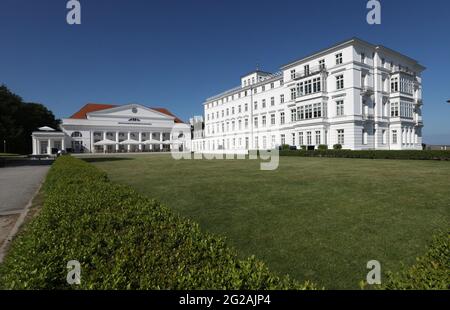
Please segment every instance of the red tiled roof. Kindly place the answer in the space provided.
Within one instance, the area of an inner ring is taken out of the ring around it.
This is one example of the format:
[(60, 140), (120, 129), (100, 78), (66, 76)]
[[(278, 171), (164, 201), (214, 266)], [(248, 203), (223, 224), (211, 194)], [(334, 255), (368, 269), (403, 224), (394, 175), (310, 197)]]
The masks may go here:
[(164, 108), (154, 108), (150, 107), (150, 109), (152, 109), (162, 113), (170, 116), (175, 117), (175, 118), (174, 122), (177, 123), (184, 123), (183, 121), (173, 114), (168, 110)]
[[(118, 105), (104, 104), (89, 103), (84, 106), (77, 112), (70, 117), (70, 118), (75, 119), (87, 119), (87, 114), (92, 112), (118, 107)], [(164, 108), (154, 108), (150, 107), (150, 108), (159, 112), (175, 118), (174, 122), (177, 123), (183, 123), (183, 121), (177, 117), (168, 110)]]
[(85, 119), (87, 118), (87, 114), (93, 112), (111, 108), (116, 107), (116, 105), (106, 104), (99, 104), (89, 103), (84, 106), (77, 112), (70, 117), (70, 118), (75, 119)]

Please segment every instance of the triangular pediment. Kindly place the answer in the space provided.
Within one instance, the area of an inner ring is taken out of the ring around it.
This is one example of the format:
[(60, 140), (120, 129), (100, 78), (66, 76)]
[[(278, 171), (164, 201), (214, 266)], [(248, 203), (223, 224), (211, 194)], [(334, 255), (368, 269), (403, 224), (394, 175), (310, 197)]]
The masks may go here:
[(131, 119), (135, 118), (140, 120), (145, 119), (149, 119), (170, 120), (174, 121), (174, 117), (168, 115), (153, 109), (137, 104), (130, 104), (128, 105), (124, 105), (93, 112), (88, 113), (87, 116), (88, 119), (105, 119), (110, 118)]

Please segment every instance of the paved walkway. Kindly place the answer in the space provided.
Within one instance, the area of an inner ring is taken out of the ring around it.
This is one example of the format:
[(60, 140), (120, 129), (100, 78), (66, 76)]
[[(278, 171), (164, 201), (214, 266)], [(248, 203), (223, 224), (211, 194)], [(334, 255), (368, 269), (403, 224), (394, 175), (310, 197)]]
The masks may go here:
[(43, 180), (50, 167), (49, 165), (47, 166), (24, 166), (0, 168), (0, 215), (5, 215), (13, 213), (19, 213), (24, 210), (24, 209), (37, 190), (40, 184)]

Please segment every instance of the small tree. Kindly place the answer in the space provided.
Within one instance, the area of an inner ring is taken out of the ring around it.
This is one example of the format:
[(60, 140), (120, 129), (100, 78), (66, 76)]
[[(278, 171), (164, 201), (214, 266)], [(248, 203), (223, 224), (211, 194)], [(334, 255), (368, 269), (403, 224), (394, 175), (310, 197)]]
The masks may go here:
[(333, 149), (336, 150), (341, 150), (342, 149), (342, 145), (340, 144), (335, 144), (334, 146), (333, 144)]

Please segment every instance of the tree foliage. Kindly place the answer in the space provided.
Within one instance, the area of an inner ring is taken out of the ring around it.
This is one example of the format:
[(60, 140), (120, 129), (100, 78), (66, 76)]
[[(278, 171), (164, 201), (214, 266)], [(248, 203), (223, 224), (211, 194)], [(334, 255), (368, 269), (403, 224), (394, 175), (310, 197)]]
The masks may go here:
[(53, 128), (58, 128), (60, 122), (55, 119), (54, 114), (43, 105), (38, 103), (30, 103), (24, 102), (22, 98), (9, 90), (5, 85), (0, 85), (0, 151), (3, 151), (3, 141), (6, 140), (6, 152), (15, 153), (27, 154), (31, 152), (31, 134), (38, 128), (44, 126), (49, 126)]

